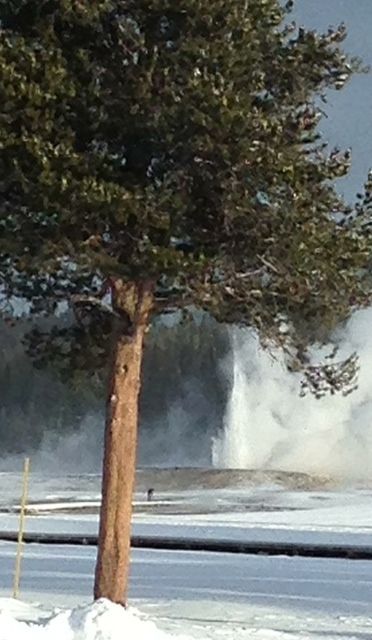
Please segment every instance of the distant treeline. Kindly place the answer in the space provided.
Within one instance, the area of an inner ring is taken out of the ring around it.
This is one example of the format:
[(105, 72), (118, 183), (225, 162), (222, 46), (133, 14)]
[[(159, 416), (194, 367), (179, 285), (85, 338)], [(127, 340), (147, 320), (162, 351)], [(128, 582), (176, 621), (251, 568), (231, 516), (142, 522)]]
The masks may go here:
[[(162, 444), (166, 441), (167, 431), (174, 446), (175, 430), (182, 431), (182, 446), (187, 449), (188, 439), (202, 432), (204, 442), (221, 428), (228, 390), (228, 377), (225, 370), (228, 366), (229, 350), (229, 336), (227, 330), (206, 317), (184, 323), (156, 322), (148, 335), (143, 375), (144, 381), (141, 403), (141, 443), (145, 442), (147, 453), (152, 442), (156, 442), (158, 430), (162, 431)], [(105, 391), (101, 376), (76, 378), (72, 376), (70, 381), (64, 383), (52, 366), (45, 369), (36, 369), (26, 353), (21, 339), (31, 325), (26, 322), (10, 327), (4, 323), (0, 323), (0, 423), (1, 455), (26, 451), (39, 447), (46, 433), (68, 434), (79, 429), (81, 422), (88, 413), (103, 413)], [(190, 447), (190, 457), (194, 449)], [(164, 451), (164, 460), (168, 454)]]

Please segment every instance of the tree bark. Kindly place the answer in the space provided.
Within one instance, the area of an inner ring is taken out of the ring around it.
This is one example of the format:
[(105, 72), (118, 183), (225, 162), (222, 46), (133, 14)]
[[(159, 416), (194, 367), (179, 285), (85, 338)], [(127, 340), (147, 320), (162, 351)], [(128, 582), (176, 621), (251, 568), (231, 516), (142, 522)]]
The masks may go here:
[(147, 283), (125, 283), (117, 279), (112, 285), (113, 305), (117, 318), (117, 323), (110, 379), (108, 389), (102, 481), (102, 501), (101, 505), (97, 559), (95, 576), (94, 599), (104, 597), (116, 603), (126, 604), (130, 555), (130, 547), (132, 500), (135, 479), (139, 394), (141, 383), (141, 369), (143, 350), (143, 343), (153, 302), (152, 286)]

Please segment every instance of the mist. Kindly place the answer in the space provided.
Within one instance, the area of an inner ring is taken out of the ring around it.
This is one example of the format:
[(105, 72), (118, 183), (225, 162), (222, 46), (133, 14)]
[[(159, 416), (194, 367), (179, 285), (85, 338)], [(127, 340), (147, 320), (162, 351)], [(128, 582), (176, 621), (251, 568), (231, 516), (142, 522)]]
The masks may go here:
[[(190, 339), (183, 347), (195, 364), (185, 363), (185, 354), (174, 348), (170, 350), (168, 337), (155, 353), (162, 356), (149, 362), (145, 378), (140, 430), (138, 463), (142, 466), (207, 466), (300, 471), (350, 479), (371, 478), (372, 457), (372, 309), (357, 312), (335, 338), (340, 344), (340, 355), (358, 351), (361, 365), (358, 389), (349, 397), (299, 398), (300, 377), (287, 372), (279, 353), (275, 358), (262, 350), (252, 332), (235, 329), (229, 330), (230, 352), (218, 347), (216, 355), (211, 357), (217, 339), (207, 327), (198, 345)], [(50, 473), (99, 473), (101, 469), (104, 414), (100, 399), (95, 399), (92, 393), (83, 399), (77, 392), (74, 397), (50, 374), (35, 372), (24, 359), (18, 340), (7, 333), (1, 343), (1, 364), (10, 368), (0, 388), (0, 470), (21, 469), (24, 454), (32, 455), (32, 469)], [(321, 130), (331, 145), (353, 149), (353, 162), (350, 174), (337, 182), (337, 188), (351, 202), (366, 177), (372, 159), (372, 137), (368, 135), (371, 116), (370, 102), (372, 74), (355, 76), (342, 92), (332, 92), (328, 98), (327, 117), (322, 121)], [(372, 5), (370, 0), (349, 1), (345, 0), (297, 0), (295, 18), (309, 28), (326, 29), (328, 25), (346, 21), (349, 34), (344, 49), (362, 57), (366, 64), (372, 64), (372, 40), (370, 36)], [(201, 360), (198, 355), (206, 341), (211, 342)], [(168, 377), (159, 374), (160, 369), (169, 371)], [(182, 344), (177, 334), (173, 344)]]
[[(230, 394), (225, 416), (223, 433), (214, 440), (212, 454), (213, 463), (217, 467), (296, 471), (347, 479), (363, 479), (372, 477), (372, 313), (372, 308), (355, 313), (343, 330), (339, 330), (333, 340), (339, 344), (340, 359), (357, 350), (360, 357), (360, 370), (357, 390), (345, 397), (341, 395), (329, 396), (317, 399), (313, 396), (299, 397), (301, 375), (287, 372), (280, 352), (274, 357), (261, 349), (256, 338), (250, 331), (234, 329), (231, 334), (233, 358), (233, 366), (230, 372)], [(320, 360), (324, 359), (325, 351), (313, 352), (314, 358)]]
[[(333, 342), (339, 345), (339, 358), (346, 357), (356, 350), (361, 358), (357, 390), (345, 397), (341, 395), (326, 396), (318, 400), (312, 396), (300, 397), (301, 374), (288, 373), (280, 353), (273, 353), (263, 350), (252, 331), (234, 328), (229, 330), (231, 350), (209, 365), (218, 369), (219, 378), (226, 393), (225, 405), (217, 405), (200, 378), (185, 369), (182, 382), (172, 394), (172, 399), (161, 413), (154, 414), (153, 420), (147, 411), (140, 425), (138, 465), (156, 467), (207, 467), (300, 472), (349, 481), (367, 480), (372, 477), (372, 321), (372, 308), (355, 313), (346, 325), (333, 336)], [(46, 431), (38, 447), (31, 452), (33, 470), (45, 473), (99, 473), (101, 469), (104, 417), (103, 412), (88, 409), (82, 418), (77, 418), (74, 428), (63, 434), (50, 430)], [(1, 470), (13, 470), (21, 467), (21, 455), (4, 457), (0, 465)], [(321, 361), (331, 348), (313, 351), (314, 360)], [(149, 371), (150, 378), (157, 374)]]
[[(225, 373), (219, 366), (228, 360), (229, 336), (227, 330), (205, 316), (187, 325), (156, 323), (149, 335), (145, 351), (140, 408), (138, 466), (167, 467), (183, 466), (204, 467), (212, 465), (212, 440), (221, 431), (228, 394)], [(101, 472), (105, 411), (105, 392), (103, 383), (91, 385), (89, 375), (76, 385), (73, 378), (63, 382), (52, 365), (42, 370), (36, 369), (22, 347), (22, 337), (27, 328), (20, 325), (13, 329), (0, 325), (0, 341), (2, 352), (0, 367), (0, 471), (20, 469), (24, 455), (31, 456), (33, 472), (71, 474)]]

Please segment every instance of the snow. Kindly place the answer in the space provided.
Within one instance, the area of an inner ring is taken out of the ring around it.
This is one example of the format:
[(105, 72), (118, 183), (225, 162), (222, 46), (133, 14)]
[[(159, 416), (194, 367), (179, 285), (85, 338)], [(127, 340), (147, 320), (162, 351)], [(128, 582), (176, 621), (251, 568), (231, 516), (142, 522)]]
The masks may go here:
[[(199, 640), (364, 640), (372, 638), (372, 562), (343, 559), (276, 557), (136, 549), (132, 553), (129, 601), (135, 608), (124, 610), (106, 602), (91, 603), (96, 549), (92, 547), (29, 544), (24, 546), (21, 585), (21, 602), (8, 597), (12, 589), (16, 544), (0, 541), (0, 640), (142, 640), (194, 639)], [(134, 515), (134, 533), (139, 534), (291, 542), (370, 544), (372, 521), (372, 493), (370, 489), (341, 488), (329, 490), (295, 491), (268, 485), (225, 490), (156, 491), (156, 500), (147, 507), (137, 494), (141, 512)], [(96, 482), (72, 477), (49, 480), (40, 478), (37, 491), (30, 492), (34, 512), (26, 517), (26, 530), (56, 533), (97, 533), (98, 515), (90, 512), (97, 500)], [(4, 473), (5, 488), (1, 499), (0, 530), (16, 530), (18, 524), (16, 487)], [(173, 504), (174, 512), (167, 511)]]
[[(144, 614), (133, 608), (126, 609), (103, 599), (87, 605), (81, 605), (71, 609), (61, 609), (48, 612), (42, 608), (12, 601), (8, 599), (0, 599), (0, 640), (124, 640), (188, 640), (196, 639), (203, 640), (210, 638), (265, 640), (314, 640), (320, 637), (324, 640), (331, 640), (333, 634), (321, 631), (320, 634), (305, 633), (301, 630), (297, 633), (248, 626), (238, 628), (237, 623), (225, 624), (225, 628), (221, 627), (221, 620), (213, 621), (214, 624), (208, 624), (203, 627), (194, 624), (191, 636), (170, 629), (166, 630), (161, 629)], [(353, 636), (346, 624), (345, 633), (337, 633), (339, 640), (361, 639), (363, 637), (357, 630)], [(345, 627), (340, 619), (340, 628)]]
[[(129, 602), (142, 612), (130, 610), (141, 622), (152, 620), (158, 629), (172, 637), (179, 635), (202, 640), (219, 638), (231, 640), (287, 638), (289, 633), (292, 640), (311, 638), (327, 640), (333, 636), (340, 640), (355, 638), (359, 640), (372, 637), (372, 619), (371, 614), (372, 586), (371, 563), (366, 561), (250, 556), (234, 556), (216, 553), (134, 550), (132, 555)], [(22, 565), (21, 596), (27, 602), (48, 603), (48, 607), (33, 607), (27, 612), (27, 605), (4, 597), (11, 593), (15, 554), (15, 545), (11, 543), (0, 543), (0, 610), (17, 620), (38, 622), (42, 634), (48, 619), (67, 607), (80, 611), (90, 607), (96, 550), (91, 547), (61, 547), (54, 545), (25, 545), (25, 554)], [(0, 640), (23, 640), (21, 632), (14, 632), (11, 638), (1, 636), (5, 623), (0, 621)], [(55, 631), (53, 640), (61, 640)], [(40, 640), (49, 637), (40, 634)], [(78, 640), (87, 640), (83, 634)]]
[[(149, 503), (147, 511), (135, 512), (133, 520), (133, 534), (140, 535), (210, 538), (248, 541), (367, 545), (371, 545), (372, 511), (372, 490), (343, 489), (324, 491), (290, 491), (272, 487), (252, 487), (246, 489), (185, 492), (173, 493), (167, 492), (159, 493), (157, 502)], [(87, 493), (87, 487), (82, 484), (79, 477), (60, 479), (60, 493), (51, 490), (56, 480), (44, 480), (43, 488), (39, 487), (36, 497), (32, 490), (29, 498), (38, 500), (33, 503), (26, 521), (27, 532), (37, 532), (71, 534), (98, 534), (98, 514), (84, 511), (84, 506), (91, 509), (96, 498), (94, 486), (91, 494)], [(5, 492), (3, 499), (3, 511), (0, 515), (0, 530), (15, 531), (18, 526), (18, 514), (8, 512), (16, 507), (16, 500)], [(188, 505), (190, 512), (177, 511), (181, 502)], [(167, 510), (170, 500), (175, 509), (170, 516)], [(207, 510), (212, 502), (217, 506), (213, 514)], [(5, 473), (2, 478), (7, 487), (7, 478)]]
[[(0, 602), (0, 640), (124, 640), (166, 640), (172, 636), (158, 629), (153, 622), (142, 619), (134, 609), (125, 610), (122, 606), (114, 604), (106, 600), (102, 599), (92, 604), (64, 610), (58, 611), (43, 620), (34, 621), (34, 612), (30, 611), (32, 617), (31, 621), (25, 619), (25, 608), (21, 608), (23, 620), (19, 620), (14, 614), (14, 608), (5, 600)], [(187, 640), (186, 636), (178, 636), (179, 640)]]

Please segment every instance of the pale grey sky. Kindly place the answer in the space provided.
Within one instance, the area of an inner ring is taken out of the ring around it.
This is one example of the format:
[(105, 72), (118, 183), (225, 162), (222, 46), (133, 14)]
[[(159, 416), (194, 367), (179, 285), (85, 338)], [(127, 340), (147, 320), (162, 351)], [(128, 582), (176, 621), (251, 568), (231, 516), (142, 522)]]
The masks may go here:
[[(372, 165), (372, 71), (369, 75), (356, 75), (342, 91), (330, 93), (327, 111), (329, 116), (327, 120), (323, 120), (320, 128), (332, 146), (337, 145), (343, 148), (351, 147), (353, 152), (353, 165), (349, 177), (338, 183), (341, 189), (350, 200), (354, 193), (359, 190), (366, 177), (368, 170)], [(325, 29), (330, 25), (335, 26), (341, 22), (345, 22), (348, 29), (348, 37), (344, 44), (344, 49), (353, 55), (361, 56), (365, 63), (372, 66), (372, 0), (295, 0), (296, 6), (295, 18), (300, 24), (320, 30)]]

